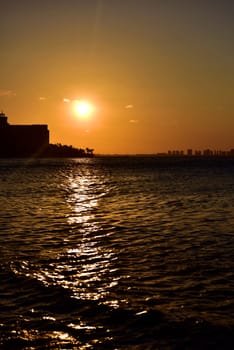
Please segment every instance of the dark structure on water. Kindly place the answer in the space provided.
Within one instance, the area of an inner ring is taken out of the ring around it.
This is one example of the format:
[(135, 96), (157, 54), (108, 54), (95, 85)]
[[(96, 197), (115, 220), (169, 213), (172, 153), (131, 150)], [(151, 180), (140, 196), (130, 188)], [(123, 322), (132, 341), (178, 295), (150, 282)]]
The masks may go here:
[(7, 116), (2, 112), (0, 115), (0, 157), (36, 157), (41, 155), (48, 148), (49, 144), (49, 131), (47, 125), (10, 125), (7, 120)]

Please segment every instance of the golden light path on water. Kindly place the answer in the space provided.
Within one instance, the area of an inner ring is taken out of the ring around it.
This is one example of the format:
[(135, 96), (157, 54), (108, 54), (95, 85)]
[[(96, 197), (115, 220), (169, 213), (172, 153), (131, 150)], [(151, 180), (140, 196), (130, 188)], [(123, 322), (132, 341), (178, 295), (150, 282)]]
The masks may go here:
[[(66, 281), (67, 286), (74, 292), (74, 296), (82, 299), (99, 300), (106, 298), (109, 293), (109, 289), (118, 284), (118, 278), (114, 278), (110, 281), (106, 279), (105, 275), (116, 272), (113, 264), (117, 257), (113, 251), (109, 248), (105, 247), (103, 243), (106, 237), (106, 233), (104, 234), (99, 222), (95, 218), (95, 213), (98, 209), (99, 201), (106, 193), (106, 189), (101, 179), (96, 176), (91, 175), (87, 168), (86, 173), (81, 176), (73, 177), (68, 178), (68, 186), (70, 190), (70, 195), (68, 199), (68, 203), (71, 209), (71, 214), (68, 218), (69, 225), (81, 225), (82, 238), (80, 243), (75, 247), (66, 251), (70, 259), (80, 259), (82, 256), (82, 263), (80, 266), (80, 270), (77, 274), (75, 279), (70, 283)], [(111, 306), (118, 307), (117, 300), (111, 300)], [(94, 188), (99, 188), (98, 193), (93, 193)], [(92, 287), (98, 283), (99, 287)], [(64, 268), (71, 268), (71, 265)]]
[(88, 167), (81, 173), (71, 173), (64, 182), (62, 186), (66, 193), (67, 215), (67, 224), (69, 228), (69, 234), (63, 237), (65, 249), (59, 250), (48, 265), (44, 265), (38, 270), (38, 266), (32, 267), (26, 260), (22, 264), (22, 268), (29, 271), (29, 274), (46, 285), (58, 285), (70, 290), (75, 298), (85, 300), (95, 300), (118, 309), (118, 300), (109, 297), (111, 289), (118, 285), (119, 277), (117, 273), (117, 268), (115, 263), (118, 259), (115, 252), (109, 247), (105, 243), (109, 233), (104, 231), (96, 217), (102, 197), (106, 195), (107, 191), (103, 178), (91, 174)]

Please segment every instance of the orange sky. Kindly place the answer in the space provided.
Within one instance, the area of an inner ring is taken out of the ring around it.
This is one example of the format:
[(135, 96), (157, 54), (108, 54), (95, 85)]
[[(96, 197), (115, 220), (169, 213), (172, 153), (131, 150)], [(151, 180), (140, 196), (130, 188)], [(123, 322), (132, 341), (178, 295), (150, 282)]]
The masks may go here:
[[(11, 124), (24, 123), (45, 123), (49, 125), (52, 143), (72, 144), (77, 147), (93, 147), (96, 153), (116, 153), (121, 154), (154, 153), (175, 149), (197, 148), (229, 149), (234, 147), (234, 40), (234, 7), (233, 2), (226, 0), (222, 1), (144, 0), (65, 0), (13, 0), (0, 2), (1, 17), (0, 30), (1, 36), (0, 107), (7, 115)], [(83, 99), (93, 102), (95, 109), (88, 119), (81, 119), (72, 110), (72, 101)]]

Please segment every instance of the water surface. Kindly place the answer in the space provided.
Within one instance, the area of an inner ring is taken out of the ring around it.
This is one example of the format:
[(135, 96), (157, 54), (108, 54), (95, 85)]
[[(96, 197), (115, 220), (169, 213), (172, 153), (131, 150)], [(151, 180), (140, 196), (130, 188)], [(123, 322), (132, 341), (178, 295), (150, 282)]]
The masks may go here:
[(234, 161), (229, 159), (178, 159), (147, 157), (102, 157), (89, 159), (0, 160), (0, 294), (0, 345), (4, 349), (153, 349), (233, 349), (233, 245), (234, 223)]

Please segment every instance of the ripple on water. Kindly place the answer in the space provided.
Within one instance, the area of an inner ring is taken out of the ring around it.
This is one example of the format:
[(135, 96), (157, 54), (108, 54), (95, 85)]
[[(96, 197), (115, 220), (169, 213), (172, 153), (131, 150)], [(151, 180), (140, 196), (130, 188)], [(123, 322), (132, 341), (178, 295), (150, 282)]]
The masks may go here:
[(0, 199), (3, 204), (0, 213), (1, 233), (0, 237), (1, 293), (0, 339), (8, 348), (45, 347), (65, 347), (122, 348), (172, 348), (175, 343), (183, 348), (218, 348), (228, 349), (233, 340), (231, 333), (233, 322), (233, 258), (233, 229), (234, 225), (233, 198), (233, 168), (222, 168), (214, 171), (209, 167), (192, 166), (188, 167), (153, 164), (153, 160), (143, 161), (142, 165), (135, 160), (131, 162), (95, 159), (86, 161), (56, 161), (49, 164), (47, 160), (32, 164), (14, 163), (0, 168), (0, 179), (5, 179), (0, 192)]

